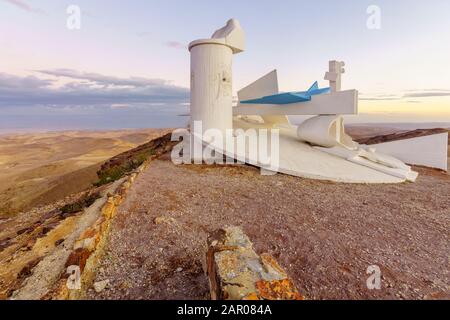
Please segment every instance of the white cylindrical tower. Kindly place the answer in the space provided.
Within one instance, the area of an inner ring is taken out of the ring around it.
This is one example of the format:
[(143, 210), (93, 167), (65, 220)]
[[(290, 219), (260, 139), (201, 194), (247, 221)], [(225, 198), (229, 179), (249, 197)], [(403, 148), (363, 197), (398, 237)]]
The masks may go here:
[(220, 129), (223, 133), (227, 129), (232, 129), (232, 60), (233, 52), (231, 48), (225, 44), (218, 41), (202, 41), (190, 47), (191, 55), (191, 129), (194, 121), (202, 121), (203, 132), (209, 129)]
[(195, 121), (202, 121), (202, 133), (209, 129), (218, 129), (224, 134), (227, 129), (232, 129), (233, 112), (232, 107), (232, 61), (233, 55), (242, 52), (245, 46), (245, 36), (237, 20), (232, 19), (227, 22), (226, 26), (216, 31), (210, 39), (203, 39), (192, 42), (189, 46), (189, 50), (191, 54), (191, 102), (190, 106), (191, 122), (191, 131)]

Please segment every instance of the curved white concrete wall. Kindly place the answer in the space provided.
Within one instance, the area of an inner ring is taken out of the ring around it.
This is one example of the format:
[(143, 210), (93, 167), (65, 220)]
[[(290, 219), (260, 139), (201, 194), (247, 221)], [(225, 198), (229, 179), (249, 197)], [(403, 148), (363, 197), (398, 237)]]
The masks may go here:
[(221, 130), (223, 133), (227, 129), (233, 129), (232, 116), (232, 59), (233, 53), (231, 48), (225, 45), (212, 43), (204, 43), (191, 47), (191, 129), (194, 121), (202, 121), (203, 127), (203, 131), (213, 128)]
[(448, 133), (443, 133), (441, 134), (437, 134), (395, 141), (372, 145), (369, 146), (377, 151), (391, 155), (409, 164), (416, 165), (420, 165), (433, 168), (437, 168), (448, 172)]
[(321, 115), (306, 120), (298, 126), (297, 134), (300, 139), (318, 146), (327, 147), (342, 146), (351, 149), (356, 149), (357, 145), (345, 132), (343, 120), (343, 117), (338, 115)]

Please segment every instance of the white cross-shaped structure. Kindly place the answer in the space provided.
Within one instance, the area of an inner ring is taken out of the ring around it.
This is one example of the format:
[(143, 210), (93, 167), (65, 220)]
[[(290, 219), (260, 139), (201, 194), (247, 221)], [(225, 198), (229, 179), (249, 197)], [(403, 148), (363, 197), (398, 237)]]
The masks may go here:
[(345, 68), (344, 70), (345, 63), (341, 61), (338, 61), (334, 60), (329, 62), (329, 71), (325, 73), (325, 77), (324, 79), (329, 81), (330, 83), (331, 92), (336, 92), (341, 91), (342, 83), (342, 74), (345, 73)]

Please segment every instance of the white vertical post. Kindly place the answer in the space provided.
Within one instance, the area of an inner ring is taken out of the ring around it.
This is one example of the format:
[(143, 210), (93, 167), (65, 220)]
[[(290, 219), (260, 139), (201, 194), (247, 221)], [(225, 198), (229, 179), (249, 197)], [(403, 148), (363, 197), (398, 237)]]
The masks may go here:
[(196, 121), (202, 121), (203, 133), (210, 129), (216, 129), (221, 131), (224, 137), (226, 133), (226, 129), (233, 129), (232, 90), (232, 56), (245, 50), (245, 35), (238, 21), (234, 19), (230, 19), (224, 27), (216, 31), (210, 39), (201, 39), (190, 43), (189, 48), (191, 56), (191, 128)]
[(223, 44), (217, 43), (202, 43), (191, 48), (191, 126), (196, 121), (202, 121), (203, 128), (203, 132), (209, 129), (217, 129), (221, 131), (225, 134), (226, 129), (232, 129), (232, 59), (233, 53), (231, 48)]

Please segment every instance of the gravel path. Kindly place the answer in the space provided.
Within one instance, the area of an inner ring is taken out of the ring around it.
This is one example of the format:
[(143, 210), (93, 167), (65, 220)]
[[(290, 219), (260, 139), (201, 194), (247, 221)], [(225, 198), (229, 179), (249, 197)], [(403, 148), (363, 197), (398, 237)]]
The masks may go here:
[[(160, 159), (152, 163), (146, 172), (140, 175), (115, 218), (106, 254), (102, 262), (96, 281), (109, 280), (109, 286), (98, 294), (91, 289), (88, 296), (92, 299), (208, 299), (208, 284), (202, 270), (202, 264), (207, 233), (225, 225), (240, 225), (253, 241), (257, 252), (270, 252), (288, 272), (302, 292), (311, 299), (450, 299), (450, 176), (433, 170), (417, 169), (421, 175), (416, 184), (386, 185), (353, 185), (316, 181), (282, 175), (262, 177), (257, 169), (244, 166), (223, 167), (175, 166), (167, 159)], [(366, 284), (368, 265), (378, 265), (382, 273), (382, 290), (368, 290)]]

